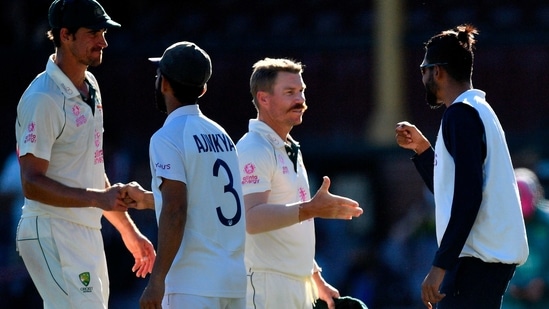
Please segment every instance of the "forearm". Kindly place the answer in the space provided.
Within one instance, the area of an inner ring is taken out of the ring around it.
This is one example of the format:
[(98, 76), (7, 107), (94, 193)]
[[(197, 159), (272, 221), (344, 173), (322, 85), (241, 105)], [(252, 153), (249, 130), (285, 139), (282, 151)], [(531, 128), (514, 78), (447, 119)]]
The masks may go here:
[(22, 182), (24, 194), (26, 198), (57, 207), (97, 207), (101, 208), (103, 198), (104, 189), (82, 188), (76, 188), (67, 186), (44, 175), (38, 175), (28, 178), (23, 177)]
[(251, 234), (266, 232), (290, 226), (300, 222), (300, 213), (301, 203), (295, 203), (286, 205), (278, 204), (260, 204), (246, 211), (247, 232)]
[(186, 221), (186, 212), (176, 210), (170, 211), (164, 206), (159, 221), (157, 255), (151, 276), (151, 282), (164, 282), (166, 276), (180, 247), (183, 238)]
[(138, 209), (155, 209), (154, 196), (152, 192), (150, 191), (146, 191), (145, 193), (144, 191), (143, 200), (138, 204), (142, 207), (138, 207)]
[(317, 263), (316, 260), (314, 260), (313, 271), (312, 269), (313, 274), (315, 273), (319, 273), (323, 270), (322, 269)]
[(127, 212), (111, 211), (104, 211), (103, 214), (106, 219), (117, 229), (122, 236), (129, 236), (129, 233), (139, 233), (138, 229), (133, 221)]
[(319, 267), (315, 259), (312, 271), (312, 278), (315, 283), (317, 287), (323, 287), (327, 284), (321, 275), (321, 273), (322, 269)]
[(329, 304), (332, 304), (334, 298), (339, 298), (340, 296), (339, 291), (335, 288), (325, 281), (321, 274), (320, 268), (318, 266), (315, 261), (315, 267), (312, 276), (312, 278), (318, 290), (318, 297), (323, 300)]
[(312, 277), (313, 281), (314, 281), (317, 287), (320, 287), (324, 285), (325, 283), (324, 279), (322, 277), (320, 272), (318, 270), (317, 272), (313, 272)]

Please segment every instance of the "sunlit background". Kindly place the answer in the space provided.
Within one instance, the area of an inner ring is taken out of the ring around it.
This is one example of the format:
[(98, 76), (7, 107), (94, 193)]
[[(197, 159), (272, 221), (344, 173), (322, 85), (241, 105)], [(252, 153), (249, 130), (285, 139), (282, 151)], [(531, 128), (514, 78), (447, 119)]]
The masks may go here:
[[(391, 0), (272, 0), (252, 1), (234, 0), (202, 1), (102, 0), (102, 4), (111, 18), (122, 24), (122, 28), (109, 30), (103, 64), (90, 70), (98, 79), (103, 98), (105, 130), (104, 141), (105, 161), (111, 183), (136, 180), (149, 189), (148, 138), (163, 124), (164, 116), (155, 110), (153, 93), (155, 68), (146, 58), (161, 55), (165, 48), (177, 41), (186, 40), (195, 42), (210, 54), (213, 64), (213, 74), (200, 105), (205, 114), (224, 126), (235, 142), (246, 132), (248, 119), (255, 117), (248, 82), (253, 63), (265, 57), (288, 57), (304, 63), (308, 110), (303, 123), (290, 133), (300, 142), (314, 194), (324, 174), (332, 178), (332, 192), (356, 199), (365, 210), (364, 216), (349, 222), (317, 219), (317, 260), (323, 269), (323, 276), (343, 294), (361, 298), (371, 309), (423, 308), (420, 298), (420, 283), (428, 271), (436, 248), (434, 230), (432, 196), (425, 188), (409, 159), (412, 153), (396, 147), (393, 128), (398, 121), (407, 120), (416, 124), (433, 143), (443, 110), (430, 110), (425, 102), (419, 67), (423, 57), (423, 45), (432, 35), (462, 23), (473, 23), (479, 30), (472, 85), (485, 91), (506, 132), (514, 165), (532, 168), (546, 185), (549, 178), (547, 130), (543, 127), (549, 116), (549, 4), (533, 0), (511, 1), (453, 0), (439, 1)], [(53, 45), (45, 38), (49, 0), (1, 0), (0, 5), (2, 72), (2, 98), (0, 160), (2, 171), (0, 182), (0, 308), (41, 308), (41, 301), (15, 249), (14, 236), (21, 205), (14, 127), (18, 100), (32, 79), (45, 68), (47, 58), (53, 51)], [(136, 279), (131, 272), (132, 260), (116, 231), (105, 221), (103, 230), (111, 283), (110, 308), (136, 308), (147, 279)], [(138, 226), (156, 245), (156, 224), (153, 211), (130, 211)]]

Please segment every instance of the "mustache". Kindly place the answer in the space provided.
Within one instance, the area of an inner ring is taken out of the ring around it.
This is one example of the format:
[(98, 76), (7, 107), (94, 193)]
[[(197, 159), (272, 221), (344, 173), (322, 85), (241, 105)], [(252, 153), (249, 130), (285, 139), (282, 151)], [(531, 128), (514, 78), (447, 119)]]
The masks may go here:
[(303, 109), (304, 111), (308, 109), (308, 106), (304, 103), (301, 104), (299, 103), (294, 105), (288, 110), (291, 111), (297, 109)]

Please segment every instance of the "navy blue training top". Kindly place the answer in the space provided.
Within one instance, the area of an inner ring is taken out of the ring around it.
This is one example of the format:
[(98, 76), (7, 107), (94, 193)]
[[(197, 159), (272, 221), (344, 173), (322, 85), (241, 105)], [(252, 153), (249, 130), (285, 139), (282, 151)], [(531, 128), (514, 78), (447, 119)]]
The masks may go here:
[[(477, 111), (472, 107), (466, 104), (454, 103), (447, 108), (442, 118), (442, 131), (443, 141), (436, 141), (445, 143), (446, 148), (454, 160), (456, 173), (454, 192), (468, 192), (468, 194), (453, 197), (451, 217), (432, 264), (443, 269), (450, 269), (456, 264), (478, 213), (482, 200), (483, 170), (483, 163), (486, 157), (486, 147), (484, 126)], [(416, 168), (430, 191), (433, 192), (434, 148), (430, 148), (420, 155), (415, 154), (412, 158)]]

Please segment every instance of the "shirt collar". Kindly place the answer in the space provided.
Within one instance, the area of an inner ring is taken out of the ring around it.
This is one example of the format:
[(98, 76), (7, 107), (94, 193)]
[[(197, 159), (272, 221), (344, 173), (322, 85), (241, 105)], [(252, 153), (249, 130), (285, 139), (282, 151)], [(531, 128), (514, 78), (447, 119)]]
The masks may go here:
[[(48, 60), (46, 67), (46, 73), (54, 82), (59, 88), (63, 94), (67, 98), (71, 98), (75, 97), (80, 96), (80, 93), (76, 87), (63, 71), (59, 67), (54, 61), (55, 54), (51, 54)], [(98, 91), (98, 87), (97, 86), (92, 79), (88, 78), (90, 73), (86, 71), (86, 78), (95, 90)]]
[(452, 104), (455, 103), (463, 102), (468, 101), (468, 98), (474, 97), (478, 97), (477, 96), (483, 99), (484, 101), (486, 95), (484, 91), (477, 89), (469, 89), (461, 94), (456, 98)]
[[(266, 138), (275, 148), (284, 148), (285, 142), (271, 127), (262, 121), (257, 119), (250, 119), (249, 124), (249, 131), (254, 131), (260, 134)], [(288, 139), (292, 141), (297, 145), (299, 145), (299, 143), (293, 139), (289, 134)]]
[(173, 120), (174, 118), (185, 115), (202, 115), (202, 114), (197, 103), (192, 105), (187, 105), (179, 107), (170, 113), (167, 117), (165, 121), (165, 125), (166, 124)]

